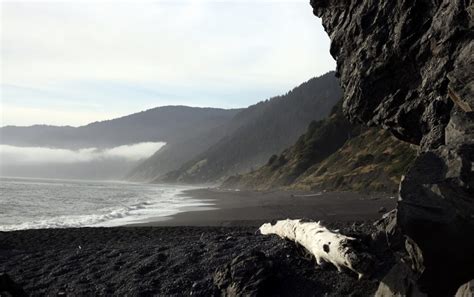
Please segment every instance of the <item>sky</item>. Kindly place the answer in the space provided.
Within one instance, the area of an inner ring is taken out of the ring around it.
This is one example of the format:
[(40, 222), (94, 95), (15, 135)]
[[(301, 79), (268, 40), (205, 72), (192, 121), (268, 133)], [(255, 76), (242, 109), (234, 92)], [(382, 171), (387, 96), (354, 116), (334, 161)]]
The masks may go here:
[(182, 105), (206, 107), (241, 108), (286, 92), (311, 78), (335, 69), (335, 63), (329, 54), (329, 39), (324, 31), (320, 20), (314, 16), (308, 0), (269, 1), (265, 0), (243, 0), (225, 1), (221, 0), (125, 1), (1, 1), (0, 126), (42, 124), (79, 126), (95, 121), (109, 119), (163, 105)]

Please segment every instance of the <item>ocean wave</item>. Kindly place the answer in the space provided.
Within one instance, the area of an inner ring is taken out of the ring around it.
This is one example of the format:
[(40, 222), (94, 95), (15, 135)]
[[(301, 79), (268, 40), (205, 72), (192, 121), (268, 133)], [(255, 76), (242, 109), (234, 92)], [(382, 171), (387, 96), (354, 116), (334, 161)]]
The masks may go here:
[(178, 195), (183, 192), (176, 190), (167, 193), (168, 199), (152, 200), (144, 201), (129, 205), (122, 204), (115, 208), (106, 210), (101, 214), (71, 215), (66, 215), (40, 219), (22, 223), (9, 225), (0, 225), (0, 231), (10, 231), (30, 229), (70, 228), (89, 227), (108, 227), (124, 225), (152, 218), (169, 216), (181, 212), (184, 207), (197, 207), (211, 205), (208, 203)]
[(0, 226), (0, 231), (9, 231), (29, 229), (38, 229), (61, 228), (93, 227), (98, 224), (108, 221), (129, 216), (131, 211), (140, 209), (144, 209), (150, 202), (143, 202), (135, 205), (127, 206), (112, 210), (110, 212), (103, 214), (77, 215), (63, 216), (59, 216), (51, 218), (43, 219), (11, 225), (4, 226)]

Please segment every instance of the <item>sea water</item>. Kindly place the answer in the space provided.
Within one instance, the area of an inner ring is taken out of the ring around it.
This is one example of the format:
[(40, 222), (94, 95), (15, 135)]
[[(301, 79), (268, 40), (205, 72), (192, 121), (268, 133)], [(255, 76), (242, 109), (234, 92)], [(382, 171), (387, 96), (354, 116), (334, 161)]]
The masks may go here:
[(53, 228), (116, 226), (162, 219), (183, 211), (213, 205), (208, 202), (196, 200), (183, 192), (196, 187), (107, 181), (91, 181), (14, 178), (0, 177), (0, 231), (6, 231), (28, 229)]

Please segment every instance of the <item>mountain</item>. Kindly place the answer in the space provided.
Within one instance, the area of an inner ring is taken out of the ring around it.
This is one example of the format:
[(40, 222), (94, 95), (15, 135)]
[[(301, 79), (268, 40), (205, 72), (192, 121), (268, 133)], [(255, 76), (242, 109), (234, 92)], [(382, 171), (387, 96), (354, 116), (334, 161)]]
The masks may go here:
[(280, 153), (284, 149), (294, 143), (303, 132), (311, 121), (321, 119), (327, 116), (336, 102), (341, 98), (342, 91), (333, 71), (317, 78), (313, 78), (290, 91), (286, 95), (278, 96), (249, 107), (239, 112), (220, 133), (224, 136), (208, 149), (186, 163), (180, 168), (161, 177), (157, 176), (156, 181), (191, 183), (206, 183), (215, 182), (237, 173), (247, 172), (265, 163), (272, 154)]
[(229, 110), (210, 108), (200, 108), (181, 106), (166, 106), (152, 109), (107, 121), (95, 122), (84, 126), (76, 127), (64, 126), (64, 127), (41, 125), (26, 127), (7, 126), (0, 128), (0, 143), (15, 146), (32, 146), (75, 149), (92, 147), (101, 148), (108, 148), (123, 145), (144, 142), (157, 141), (169, 143), (176, 143), (213, 129), (222, 125), (231, 119), (240, 111), (239, 109)]
[(248, 123), (256, 120), (265, 112), (266, 104), (262, 102), (245, 109), (238, 113), (230, 120), (226, 123), (222, 125), (201, 133), (197, 133), (191, 137), (167, 145), (135, 168), (128, 174), (127, 179), (135, 181), (159, 181), (167, 174), (177, 170), (186, 163), (200, 155), (227, 135), (229, 135)]
[[(66, 175), (71, 178), (85, 177), (108, 178), (124, 178), (135, 181), (145, 181), (193, 183), (204, 183), (222, 180), (231, 175), (248, 171), (264, 163), (272, 154), (279, 153), (294, 142), (303, 133), (310, 122), (327, 116), (333, 106), (342, 95), (338, 82), (333, 71), (320, 77), (311, 79), (285, 94), (261, 102), (244, 109), (227, 110), (210, 108), (196, 108), (181, 106), (169, 106), (156, 108), (112, 120), (92, 123), (81, 127), (63, 127), (39, 125), (28, 127), (19, 127), (9, 126), (0, 128), (0, 144), (11, 146), (6, 149), (12, 158), (10, 164), (2, 166), (3, 174), (12, 174), (22, 176), (58, 177)], [(130, 146), (146, 142), (167, 143), (144, 161), (128, 157), (132, 152)], [(24, 156), (37, 162), (23, 162), (19, 164), (14, 160), (24, 160)], [(120, 157), (111, 158), (110, 153), (117, 154), (117, 147), (122, 152)], [(37, 148), (52, 148), (55, 151), (33, 150)], [(50, 158), (40, 158), (42, 154), (49, 154)], [(21, 150), (15, 149), (19, 147), (27, 147)], [(81, 160), (79, 165), (74, 159)]]
[[(167, 170), (172, 170), (177, 168), (192, 157), (208, 148), (218, 140), (213, 133), (208, 133), (224, 125), (240, 111), (209, 108), (197, 108), (181, 106), (168, 106), (151, 109), (146, 111), (107, 121), (93, 123), (79, 127), (62, 127), (39, 125), (28, 127), (4, 127), (0, 129), (0, 175), (13, 176), (55, 178), (94, 179), (123, 179), (131, 169), (136, 168), (142, 160), (147, 158), (157, 151), (172, 152), (172, 158), (167, 159), (168, 165)], [(192, 145), (183, 146), (182, 143), (192, 139), (197, 139)]]
[(327, 119), (312, 122), (305, 133), (294, 144), (279, 155), (273, 155), (264, 166), (247, 174), (230, 177), (223, 183), (222, 187), (264, 190), (275, 188), (282, 188), (304, 190), (343, 190), (396, 192), (401, 176), (415, 157), (415, 150), (408, 144), (398, 140), (385, 131), (350, 123), (342, 113), (342, 104), (338, 103), (334, 108), (331, 114)]

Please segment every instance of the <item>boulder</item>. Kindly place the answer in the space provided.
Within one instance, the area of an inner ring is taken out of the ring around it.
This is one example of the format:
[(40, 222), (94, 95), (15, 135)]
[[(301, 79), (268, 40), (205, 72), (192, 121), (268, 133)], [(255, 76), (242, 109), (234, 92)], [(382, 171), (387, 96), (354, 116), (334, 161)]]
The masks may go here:
[(255, 251), (248, 254), (242, 254), (236, 257), (228, 264), (216, 270), (214, 274), (214, 283), (220, 291), (222, 296), (226, 296), (230, 297), (235, 296), (266, 296), (273, 295), (272, 290), (272, 283), (275, 274), (273, 270), (274, 265), (272, 260), (265, 256), (262, 252)]
[(402, 234), (400, 229), (397, 224), (397, 209), (396, 209), (384, 214), (381, 219), (377, 220), (373, 225), (377, 228), (377, 232), (372, 233), (372, 240), (382, 240), (381, 244), (386, 245), (389, 249), (394, 250), (399, 250), (404, 244), (404, 238)]
[(382, 279), (376, 292), (374, 297), (427, 297), (427, 295), (419, 291), (415, 283), (413, 273), (410, 268), (403, 263), (398, 263), (392, 268), (386, 276)]

